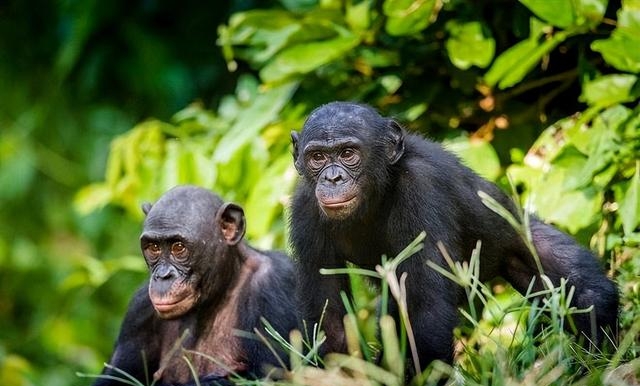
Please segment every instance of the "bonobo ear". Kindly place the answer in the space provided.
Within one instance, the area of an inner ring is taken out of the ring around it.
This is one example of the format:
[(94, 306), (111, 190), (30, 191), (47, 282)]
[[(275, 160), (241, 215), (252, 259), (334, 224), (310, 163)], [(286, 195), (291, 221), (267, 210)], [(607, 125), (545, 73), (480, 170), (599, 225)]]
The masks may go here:
[(148, 202), (144, 202), (141, 206), (141, 208), (144, 214), (147, 216), (152, 207), (152, 204)]
[(301, 169), (301, 165), (299, 165), (298, 157), (299, 155), (299, 133), (295, 131), (291, 131), (291, 140), (293, 147), (293, 153), (294, 165), (296, 169), (300, 174), (302, 173)]
[(404, 130), (401, 125), (394, 120), (389, 119), (387, 124), (389, 136), (389, 142), (387, 150), (387, 155), (389, 160), (389, 164), (394, 164), (400, 159), (404, 152), (404, 138), (405, 134)]
[(246, 223), (243, 209), (239, 205), (232, 203), (224, 203), (218, 210), (216, 217), (217, 223), (220, 227), (222, 233), (228, 245), (235, 245), (242, 240), (246, 230)]

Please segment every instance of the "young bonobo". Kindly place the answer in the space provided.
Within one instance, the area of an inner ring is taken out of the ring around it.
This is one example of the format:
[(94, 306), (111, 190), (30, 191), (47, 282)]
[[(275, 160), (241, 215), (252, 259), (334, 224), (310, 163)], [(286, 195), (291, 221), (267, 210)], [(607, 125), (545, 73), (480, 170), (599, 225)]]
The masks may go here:
[[(297, 315), (294, 300), (291, 295), (295, 288), (293, 267), (288, 257), (280, 253), (256, 250), (244, 243), (245, 221), (243, 209), (232, 203), (223, 203), (220, 198), (207, 190), (191, 186), (181, 186), (170, 190), (153, 205), (146, 204), (142, 207), (146, 215), (143, 232), (140, 236), (142, 252), (150, 271), (149, 281), (134, 295), (125, 317), (109, 365), (131, 375), (144, 384), (195, 384), (193, 372), (197, 374), (200, 384), (229, 384), (228, 376), (233, 373), (255, 377), (263, 376), (270, 365), (278, 366), (275, 356), (264, 343), (256, 337), (246, 336), (256, 329), (267, 337), (261, 318), (265, 318), (284, 338), (297, 326)], [(104, 377), (93, 383), (100, 386), (126, 384)], [(102, 375), (122, 377), (121, 373), (107, 366)], [(246, 332), (239, 336), (238, 331)]]
[[(453, 354), (453, 330), (458, 321), (457, 308), (461, 292), (455, 284), (427, 266), (427, 260), (447, 266), (436, 244), (441, 241), (451, 256), (460, 260), (469, 258), (477, 242), (481, 240), (480, 274), (483, 281), (502, 275), (520, 292), (525, 292), (534, 278), (538, 289), (541, 283), (534, 259), (521, 238), (508, 222), (483, 205), (477, 191), (484, 191), (515, 214), (515, 204), (493, 184), (481, 178), (440, 146), (419, 136), (407, 133), (394, 120), (383, 117), (368, 106), (344, 102), (333, 102), (318, 108), (310, 114), (300, 133), (292, 132), (294, 164), (301, 177), (293, 199), (290, 218), (292, 247), (298, 266), (298, 279), (302, 288), (314, 288), (313, 292), (303, 291), (299, 293), (303, 316), (310, 323), (318, 323), (327, 298), (329, 302), (323, 320), (323, 327), (327, 335), (326, 352), (346, 350), (342, 324), (344, 311), (339, 291), (350, 291), (345, 276), (324, 276), (319, 273), (320, 268), (344, 267), (347, 261), (371, 269), (380, 261), (381, 255), (395, 256), (422, 232), (427, 231), (423, 249), (400, 266), (398, 272), (407, 272), (407, 297), (409, 317), (414, 331), (420, 364), (424, 368), (435, 358), (451, 363)], [(533, 217), (530, 230), (545, 274), (557, 285), (563, 277), (576, 289), (572, 304), (579, 308), (593, 307), (592, 313), (572, 316), (579, 333), (596, 343), (604, 339), (603, 329), (615, 330), (618, 310), (618, 289), (604, 274), (596, 258), (567, 235)]]

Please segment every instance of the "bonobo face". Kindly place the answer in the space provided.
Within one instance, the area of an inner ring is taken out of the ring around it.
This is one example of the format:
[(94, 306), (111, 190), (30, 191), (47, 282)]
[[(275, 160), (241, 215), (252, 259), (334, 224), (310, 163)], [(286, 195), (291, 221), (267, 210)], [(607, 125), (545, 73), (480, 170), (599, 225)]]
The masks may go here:
[(171, 190), (152, 206), (148, 205), (142, 207), (147, 215), (140, 240), (143, 255), (150, 270), (149, 297), (159, 317), (167, 319), (180, 317), (194, 308), (203, 296), (210, 296), (202, 290), (209, 287), (203, 278), (207, 278), (207, 273), (223, 266), (227, 246), (237, 244), (244, 234), (244, 218), (242, 209), (233, 204), (223, 204), (219, 198), (205, 189), (193, 187), (179, 187)]
[(334, 102), (318, 108), (311, 113), (300, 134), (293, 132), (294, 158), (296, 168), (301, 175), (315, 186), (315, 197), (320, 208), (329, 219), (342, 220), (353, 217), (366, 202), (373, 199), (378, 187), (386, 184), (386, 169), (399, 159), (403, 152), (402, 129), (393, 121), (383, 118), (371, 108), (353, 103), (341, 102)]

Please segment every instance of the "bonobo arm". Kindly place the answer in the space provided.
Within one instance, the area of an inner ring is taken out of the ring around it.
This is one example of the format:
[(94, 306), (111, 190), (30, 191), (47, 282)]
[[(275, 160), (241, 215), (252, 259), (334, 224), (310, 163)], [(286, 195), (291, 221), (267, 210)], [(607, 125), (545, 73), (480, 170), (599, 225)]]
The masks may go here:
[(98, 378), (92, 386), (100, 386), (123, 385), (127, 384), (110, 378), (127, 378), (120, 371), (127, 373), (146, 385), (152, 382), (153, 373), (157, 370), (160, 350), (159, 345), (160, 340), (155, 334), (157, 322), (148, 294), (148, 285), (146, 284), (136, 292), (129, 305), (112, 355), (109, 363), (110, 367), (105, 366), (102, 375), (107, 377)]

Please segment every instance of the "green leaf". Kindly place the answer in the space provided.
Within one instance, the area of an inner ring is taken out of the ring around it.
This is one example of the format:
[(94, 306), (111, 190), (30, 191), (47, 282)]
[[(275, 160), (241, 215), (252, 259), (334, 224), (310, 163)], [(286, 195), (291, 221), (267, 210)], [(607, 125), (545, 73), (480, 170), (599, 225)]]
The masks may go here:
[(609, 38), (595, 41), (590, 45), (593, 50), (601, 53), (606, 62), (613, 66), (618, 70), (636, 73), (640, 72), (640, 9), (631, 9), (623, 8), (618, 15), (618, 25)]
[(271, 122), (277, 119), (279, 113), (284, 106), (289, 100), (297, 85), (296, 81), (273, 87), (265, 90), (256, 96), (255, 100), (245, 109), (241, 113), (233, 125), (217, 145), (214, 155), (214, 162), (222, 164), (227, 164), (235, 152), (240, 148), (258, 136), (259, 132)]
[(510, 72), (500, 81), (499, 86), (502, 89), (510, 87), (518, 83), (539, 63), (541, 59), (552, 51), (561, 43), (566, 40), (569, 35), (561, 31), (556, 33), (550, 38), (545, 40), (534, 48), (512, 68)]
[(623, 71), (636, 73), (640, 72), (640, 40), (636, 40), (616, 38), (614, 34), (610, 39), (594, 41), (591, 45), (592, 50), (601, 53), (605, 61), (618, 70)]
[[(291, 35), (300, 30), (300, 26), (290, 12), (279, 10), (251, 10), (246, 12), (235, 13), (231, 17), (227, 26), (220, 26), (219, 31), (218, 45), (222, 46), (225, 58), (229, 63), (235, 54), (253, 63), (261, 63), (271, 57), (285, 45)], [(240, 49), (234, 52), (233, 46), (245, 47), (248, 49)]]
[(583, 88), (580, 100), (590, 105), (610, 106), (618, 103), (622, 103), (634, 101), (638, 96), (634, 86), (638, 82), (638, 77), (628, 74), (613, 74), (599, 77), (585, 84)]
[(450, 35), (446, 43), (446, 48), (450, 59), (453, 64), (460, 69), (465, 70), (475, 65), (481, 68), (488, 66), (493, 58), (495, 51), (495, 42), (493, 38), (485, 36), (485, 29), (481, 23), (476, 21), (473, 22), (461, 23), (453, 19), (446, 24), (446, 28)]
[[(531, 53), (540, 45), (536, 40), (528, 39), (514, 45), (498, 56), (491, 67), (484, 76), (484, 80), (489, 86), (493, 87), (500, 82), (500, 88), (505, 88), (512, 84), (517, 83), (531, 68), (522, 68), (521, 64), (524, 57), (530, 57)], [(512, 74), (520, 67), (519, 73), (523, 73), (516, 82), (504, 82), (503, 80)], [(532, 68), (534, 66), (527, 66)]]
[(592, 28), (596, 26), (601, 22), (607, 7), (608, 0), (520, 0), (521, 3), (531, 10), (534, 14), (547, 23), (560, 28), (566, 28), (582, 26), (588, 28)]
[(569, 168), (554, 167), (535, 188), (531, 193), (532, 203), (537, 213), (547, 221), (563, 226), (571, 233), (576, 233), (580, 230), (594, 224), (599, 218), (603, 201), (603, 192), (593, 187), (587, 187), (577, 190), (569, 190), (565, 188), (567, 178), (579, 167), (577, 166)]
[[(297, 179), (297, 174), (292, 164), (290, 154), (285, 153), (271, 163), (267, 169), (252, 182), (251, 190), (244, 206), (246, 215), (249, 220), (247, 235), (254, 241), (269, 234), (279, 216), (282, 215), (283, 206)], [(264, 248), (273, 246), (263, 244), (274, 244), (269, 240), (264, 240), (260, 242)]]
[(548, 23), (557, 27), (564, 28), (572, 26), (575, 20), (574, 11), (572, 3), (572, 0), (521, 0), (519, 1), (538, 17)]
[(463, 163), (484, 177), (494, 182), (501, 173), (501, 165), (497, 154), (492, 145), (488, 142), (480, 140), (471, 140), (467, 137), (461, 136), (454, 139), (443, 143), (446, 148), (462, 159)]
[[(509, 48), (497, 57), (491, 67), (484, 76), (484, 80), (489, 86), (493, 87), (498, 83), (500, 88), (507, 88), (519, 82), (539, 61), (546, 53), (555, 47), (555, 45), (548, 46), (548, 42), (553, 40), (548, 40), (542, 45), (537, 41), (544, 33), (545, 25), (535, 18), (530, 18), (530, 34), (529, 38), (518, 43)], [(560, 34), (560, 38), (566, 35)]]
[(85, 186), (77, 192), (74, 198), (74, 206), (75, 210), (82, 215), (86, 215), (108, 204), (112, 199), (112, 191), (105, 183), (97, 183)]
[(386, 17), (385, 29), (391, 36), (402, 36), (411, 35), (419, 32), (426, 28), (434, 20), (439, 10), (439, 2), (436, 0), (386, 0), (383, 4), (383, 12)]
[(587, 160), (584, 155), (572, 146), (560, 151), (555, 157), (552, 164), (547, 161), (539, 164), (529, 162), (529, 165), (511, 165), (508, 169), (508, 174), (517, 185), (523, 184), (526, 188), (521, 197), (531, 211), (536, 213), (545, 220), (566, 228), (569, 232), (574, 233), (599, 221), (604, 196), (601, 190), (592, 186), (577, 189), (570, 187), (584, 167)]
[[(619, 152), (621, 141), (621, 133), (626, 122), (630, 114), (629, 110), (620, 105), (616, 105), (603, 112), (594, 119), (590, 128), (581, 133), (588, 137), (589, 141), (583, 153), (589, 157), (583, 168), (574, 181), (575, 185), (567, 185), (574, 187), (579, 187), (593, 184), (594, 179), (599, 173), (604, 172), (611, 166), (615, 166), (615, 157)], [(573, 138), (568, 136), (567, 141), (573, 143)], [(566, 133), (571, 134), (572, 130)], [(606, 179), (607, 176), (601, 176)]]
[(313, 71), (319, 67), (345, 55), (359, 44), (360, 40), (358, 36), (349, 34), (338, 38), (322, 41), (310, 42), (302, 44), (298, 44), (285, 49), (274, 57), (268, 64), (261, 69), (260, 74), (261, 79), (266, 83), (277, 82), (282, 81), (295, 76), (306, 74)]
[(608, 5), (609, 0), (573, 0), (572, 3), (574, 7), (575, 25), (581, 27), (582, 31), (585, 32), (598, 26), (602, 21)]
[(630, 182), (629, 186), (619, 203), (619, 210), (625, 235), (632, 234), (636, 228), (640, 225), (640, 160), (636, 164), (636, 171)]
[(370, 27), (371, 21), (371, 9), (373, 4), (373, 0), (363, 0), (365, 1), (355, 2), (350, 1), (346, 2), (345, 19), (350, 28), (357, 31), (366, 30)]

